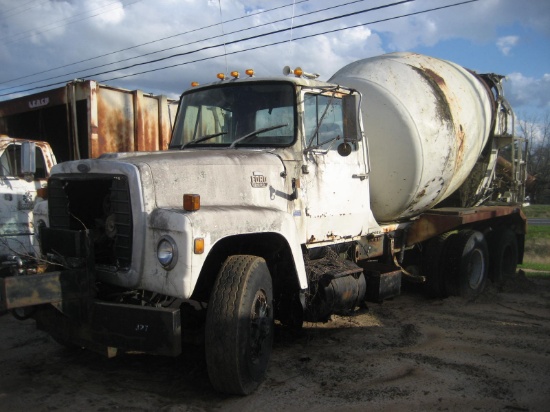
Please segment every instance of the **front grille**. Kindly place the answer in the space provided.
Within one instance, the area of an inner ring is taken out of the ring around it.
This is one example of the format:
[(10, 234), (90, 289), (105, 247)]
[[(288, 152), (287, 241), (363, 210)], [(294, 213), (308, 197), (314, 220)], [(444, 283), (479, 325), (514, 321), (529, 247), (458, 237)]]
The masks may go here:
[(132, 255), (132, 237), (133, 231), (131, 203), (127, 176), (121, 175), (88, 174), (84, 176), (58, 175), (51, 177), (48, 186), (48, 200), (50, 227), (58, 229), (79, 230), (89, 229), (94, 243), (95, 264), (113, 266), (119, 269), (124, 269), (130, 266)]

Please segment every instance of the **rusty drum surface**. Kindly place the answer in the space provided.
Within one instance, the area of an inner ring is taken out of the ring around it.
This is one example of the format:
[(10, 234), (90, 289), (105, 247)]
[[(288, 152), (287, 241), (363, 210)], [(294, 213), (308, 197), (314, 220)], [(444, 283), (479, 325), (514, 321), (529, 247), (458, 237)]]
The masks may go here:
[(371, 206), (375, 217), (381, 222), (390, 222), (410, 218), (432, 207), (455, 191), (467, 177), (489, 139), (493, 107), (490, 94), (479, 79), (464, 68), (450, 62), (412, 53), (392, 53), (355, 62), (339, 70), (329, 81), (359, 90), (362, 94), (362, 118), (369, 149), (370, 164)]

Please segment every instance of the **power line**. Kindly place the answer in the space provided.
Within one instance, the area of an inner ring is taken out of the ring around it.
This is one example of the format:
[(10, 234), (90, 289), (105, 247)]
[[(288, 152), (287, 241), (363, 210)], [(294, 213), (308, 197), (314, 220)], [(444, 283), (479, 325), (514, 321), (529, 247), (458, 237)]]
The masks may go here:
[[(137, 63), (127, 66), (87, 75), (87, 78), (98, 76), (118, 71), (145, 65), (156, 63), (170, 59), (187, 55), (214, 48), (221, 46), (219, 44), (204, 47), (186, 52), (151, 60), (145, 62)], [(417, 0), (402, 0), (397, 2), (371, 8), (344, 14), (319, 20), (312, 22), (294, 26), (294, 29), (297, 29), (347, 17), (383, 9), (415, 1)], [(284, 32), (290, 30), (289, 28), (285, 28), (237, 40), (226, 42), (226, 45), (234, 44), (246, 41)], [(51, 84), (18, 91), (19, 92), (23, 92), (62, 84), (65, 82), (59, 82)], [(8, 93), (6, 94), (0, 94), (1, 97), (14, 93)]]
[[(0, 84), (9, 83), (18, 80), (20, 80), (49, 72), (93, 60), (141, 47), (187, 34), (214, 27), (220, 25), (220, 23), (216, 23), (176, 34), (125, 48), (75, 62), (67, 64), (43, 71), (0, 82)], [(246, 18), (251, 17), (291, 6), (293, 4), (288, 4), (276, 7), (260, 11), (228, 20), (224, 23), (232, 22)], [(307, 2), (310, 0), (298, 0), (296, 4)], [(57, 77), (52, 77), (54, 78), (39, 80), (44, 81), (52, 79)], [(34, 84), (32, 83), (28, 83), (23, 85)], [(13, 88), (11, 87), (3, 90), (6, 90)], [(20, 87), (20, 85), (14, 87)]]
[[(375, 24), (412, 16), (440, 10), (475, 2), (480, 1), (481, 0), (468, 0), (453, 4), (429, 9), (421, 11), (372, 21), (342, 28), (335, 29), (314, 34), (298, 37), (294, 39), (295, 41), (347, 30), (371, 24)], [(149, 70), (116, 77), (108, 79), (102, 80), (102, 82), (107, 82), (120, 79), (167, 69), (217, 58), (223, 56), (222, 54), (214, 56), (211, 56), (186, 62)], [(252, 47), (227, 53), (227, 55), (237, 54), (249, 51), (272, 46), (282, 44), (287, 42), (287, 40), (282, 40), (273, 43), (262, 45)], [(288, 28), (282, 31), (290, 30)], [(215, 46), (220, 48), (220, 45)]]
[[(132, 60), (152, 55), (171, 50), (213, 39), (225, 36), (223, 34), (209, 37), (183, 44), (166, 48), (137, 56), (119, 60), (119, 61), (107, 63), (73, 72), (63, 74), (18, 85), (2, 89), (2, 92), (16, 88), (56, 79), (68, 76), (73, 76), (91, 70), (97, 69)], [(354, 0), (349, 2), (334, 6), (332, 6), (294, 16), (294, 18), (298, 18), (317, 13), (365, 1), (366, 0)], [(289, 18), (285, 18), (246, 28), (233, 31), (225, 34), (226, 35), (234, 34), (278, 23), (289, 20)], [(115, 70), (125, 69), (123, 68), (119, 68)], [(416, 1), (414, 0), (406, 0), (409, 1)], [(141, 64), (148, 64), (145, 62)]]
[[(426, 13), (445, 9), (479, 1), (480, 0), (468, 0), (452, 4), (428, 9), (420, 11), (358, 24), (336, 29), (303, 36), (295, 38), (294, 41), (310, 38), (364, 26), (371, 24), (375, 24)], [(103, 82), (107, 82), (120, 79), (163, 70), (217, 58), (225, 54), (220, 54), (215, 56), (210, 56), (194, 60), (153, 69), (133, 73), (102, 80)], [(149, 64), (175, 57), (186, 55), (223, 46), (220, 44), (209, 46), (196, 50), (160, 59), (150, 62), (136, 64), (122, 69), (112, 70), (87, 76), (88, 77), (97, 76), (128, 68), (132, 68), (140, 65)], [(227, 55), (231, 55), (285, 43), (288, 40), (282, 40), (276, 42), (252, 47), (227, 53)], [(234, 44), (290, 30), (289, 27), (260, 35), (241, 39), (225, 43), (228, 44)], [(310, 26), (343, 17), (337, 16), (297, 26), (293, 29)], [(20, 93), (64, 84), (66, 82), (59, 82), (41, 86), (19, 91)], [(382, 6), (375, 8), (376, 9), (384, 8), (416, 0), (406, 0)], [(360, 12), (354, 12), (342, 16), (346, 16), (362, 13)], [(1, 97), (14, 93), (0, 94)]]
[[(14, 16), (22, 13), (32, 9), (36, 7), (41, 3), (43, 3), (50, 0), (30, 0), (30, 1), (18, 5), (11, 9), (4, 11), (3, 16), (5, 18), (13, 17)], [(37, 2), (37, 4), (33, 5), (21, 10), (20, 9), (34, 2)], [(14, 13), (10, 14), (8, 14), (12, 12)]]
[[(383, 9), (415, 1), (417, 0), (402, 0), (397, 2), (362, 10), (348, 13), (319, 20), (312, 22), (294, 26), (294, 29), (298, 29), (348, 17)], [(146, 62), (136, 63), (132, 65), (110, 70), (88, 75), (87, 77), (93, 77), (140, 66), (156, 63), (177, 57), (181, 57), (187, 55), (215, 48), (220, 47), (220, 44), (202, 47), (202, 48), (182, 53), (178, 53), (173, 55), (151, 60)], [(226, 45), (235, 44), (268, 36), (285, 32), (290, 30), (290, 28), (285, 28), (276, 30), (236, 40), (225, 42)], [(478, 0), (470, 0), (474, 2)]]
[[(32, 29), (12, 35), (9, 35), (0, 39), (5, 44), (11, 44), (32, 36), (34, 34), (39, 34), (47, 32), (55, 29), (61, 27), (72, 24), (98, 16), (113, 10), (116, 8), (112, 8), (96, 14), (87, 16), (80, 19), (71, 20), (73, 17), (89, 13), (98, 10), (103, 9), (113, 4), (120, 4), (117, 0), (104, 6), (99, 7), (90, 11), (79, 13), (69, 18), (63, 19), (56, 21), (42, 27), (47, 27), (51, 26), (56, 23), (64, 21), (69, 21), (65, 24), (63, 24), (39, 31), (35, 33), (35, 29)], [(127, 7), (141, 1), (142, 0), (136, 0), (127, 4), (122, 3), (122, 7)], [(22, 37), (9, 41), (4, 40), (22, 35), (27, 33), (33, 33)]]

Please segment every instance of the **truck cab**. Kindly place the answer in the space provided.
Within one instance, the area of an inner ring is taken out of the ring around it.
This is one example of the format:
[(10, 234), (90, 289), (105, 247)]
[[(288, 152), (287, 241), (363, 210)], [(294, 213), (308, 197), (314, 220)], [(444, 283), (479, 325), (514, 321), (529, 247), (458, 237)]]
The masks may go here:
[(359, 94), (343, 87), (301, 77), (258, 79), (249, 77), (244, 79), (237, 78), (207, 86), (194, 88), (183, 94), (170, 147), (171, 150), (219, 150), (248, 153), (261, 152), (275, 155), (280, 159), (282, 168), (277, 179), (268, 181), (260, 167), (250, 176), (252, 192), (270, 191), (267, 208), (278, 198), (285, 201), (280, 208), (291, 214), (300, 232), (298, 236), (309, 246), (317, 247), (326, 242), (341, 241), (373, 230), (379, 226), (370, 213), (368, 175), (369, 171), (368, 152), (360, 121)]

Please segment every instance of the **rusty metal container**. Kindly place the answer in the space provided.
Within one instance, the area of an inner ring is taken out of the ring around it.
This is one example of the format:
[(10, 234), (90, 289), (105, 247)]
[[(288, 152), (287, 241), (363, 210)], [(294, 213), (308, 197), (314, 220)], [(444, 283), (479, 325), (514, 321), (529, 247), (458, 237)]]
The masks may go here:
[(371, 196), (371, 209), (379, 222), (389, 222), (407, 219), (431, 208), (454, 192), (466, 179), (489, 140), (493, 116), (493, 100), (490, 90), (475, 74), (451, 62), (412, 53), (393, 53), (353, 62), (340, 70), (328, 81), (357, 89), (362, 93), (362, 119), (369, 148)]
[(6, 134), (13, 137), (46, 141), (51, 145), (58, 161), (64, 161), (85, 158), (95, 158), (106, 152), (151, 151), (167, 149), (176, 112), (178, 101), (162, 95), (151, 95), (139, 90), (127, 90), (104, 85), (89, 80), (69, 82), (66, 86), (27, 96), (0, 102), (0, 134)]

